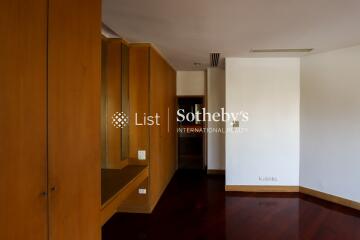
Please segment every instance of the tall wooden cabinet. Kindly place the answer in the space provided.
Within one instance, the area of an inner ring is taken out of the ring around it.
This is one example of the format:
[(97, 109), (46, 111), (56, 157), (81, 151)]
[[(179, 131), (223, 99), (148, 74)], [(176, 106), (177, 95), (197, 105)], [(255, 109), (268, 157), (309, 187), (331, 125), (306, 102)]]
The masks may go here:
[(150, 72), (149, 76), (150, 80), (149, 99), (149, 107), (151, 115), (159, 114), (160, 118), (160, 125), (150, 127), (150, 194), (149, 199), (150, 205), (150, 209), (153, 209), (174, 174), (176, 167), (176, 117), (175, 113), (176, 109), (176, 73), (173, 69), (152, 46), (149, 50)]
[[(148, 213), (152, 211), (173, 175), (176, 169), (176, 118), (175, 114), (176, 108), (176, 72), (166, 61), (152, 45), (146, 44), (129, 44), (129, 83), (130, 117), (129, 134), (130, 138), (129, 145), (129, 160), (132, 164), (145, 165), (149, 166), (149, 177), (140, 184), (140, 188), (147, 188), (147, 195), (140, 195), (136, 189), (120, 207), (119, 210), (125, 212), (137, 212)], [(144, 125), (144, 116), (156, 116), (157, 113), (160, 116), (159, 125)], [(137, 159), (139, 150), (146, 150), (146, 161)], [(138, 118), (135, 117), (137, 113)]]
[(18, 1), (6, 0), (1, 2), (0, 27), (1, 32), (0, 45), (0, 199), (0, 239), (5, 240), (27, 239), (42, 240), (48, 239), (57, 240), (70, 239), (85, 240), (100, 239), (100, 76), (100, 48), (101, 44), (100, 27), (100, 19), (101, 5), (99, 0), (48, 0)]

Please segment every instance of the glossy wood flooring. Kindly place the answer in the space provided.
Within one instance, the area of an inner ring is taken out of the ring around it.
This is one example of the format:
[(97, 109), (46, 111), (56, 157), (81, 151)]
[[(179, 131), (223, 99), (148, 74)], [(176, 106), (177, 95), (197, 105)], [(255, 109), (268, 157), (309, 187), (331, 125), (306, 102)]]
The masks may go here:
[(116, 214), (103, 228), (103, 240), (116, 240), (149, 239), (160, 240), (164, 239), (173, 240), (186, 240), (227, 239), (231, 240), (250, 239), (283, 239), (290, 240), (297, 239), (332, 240), (336, 239), (343, 240), (360, 240), (360, 212), (301, 194), (234, 193), (224, 193), (224, 176), (207, 176), (200, 172), (178, 171), (167, 188), (152, 214)]

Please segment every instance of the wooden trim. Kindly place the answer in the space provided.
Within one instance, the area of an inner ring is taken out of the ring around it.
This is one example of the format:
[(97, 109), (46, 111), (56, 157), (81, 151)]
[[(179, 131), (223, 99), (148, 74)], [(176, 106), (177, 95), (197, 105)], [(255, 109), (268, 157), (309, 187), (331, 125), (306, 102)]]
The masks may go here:
[(128, 43), (129, 46), (142, 47), (147, 47), (151, 48), (161, 56), (161, 58), (163, 58), (168, 65), (175, 71), (176, 71), (174, 67), (161, 51), (152, 43), (142, 42), (139, 42), (135, 43)]
[(131, 43), (129, 44), (131, 48), (132, 47), (149, 47), (153, 46), (149, 43), (144, 43), (138, 42), (136, 43)]
[(129, 42), (128, 42), (122, 38), (108, 38), (102, 35), (102, 37), (101, 37), (103, 41), (108, 42), (123, 44), (128, 46), (129, 44)]
[(246, 185), (225, 185), (225, 191), (229, 191), (250, 192), (298, 192), (318, 198), (327, 201), (344, 206), (358, 210), (360, 210), (360, 202), (358, 202), (337, 196), (326, 193), (312, 189), (300, 186), (266, 186)]
[(225, 170), (221, 169), (207, 169), (207, 174), (210, 175), (225, 175)]
[(248, 185), (226, 185), (225, 187), (225, 191), (230, 191), (249, 192), (299, 192), (299, 187), (297, 186), (268, 186)]
[[(203, 135), (203, 168), (206, 169), (207, 169), (208, 165), (208, 131), (205, 131)], [(208, 111), (208, 72), (206, 69), (204, 72), (205, 77), (204, 78), (204, 93), (203, 104), (204, 108)], [(208, 129), (208, 121), (205, 121), (204, 124), (204, 128), (207, 129)]]
[(135, 178), (131, 181), (121, 190), (110, 200), (101, 207), (101, 225), (103, 225), (117, 212), (118, 208), (121, 204), (138, 186), (139, 185), (148, 177), (149, 170), (148, 168), (144, 168), (144, 170)]
[(333, 195), (322, 192), (312, 189), (300, 186), (299, 188), (299, 192), (304, 194), (308, 195), (321, 199), (331, 202), (348, 207), (355, 209), (360, 210), (360, 203), (348, 199)]
[(204, 100), (205, 96), (206, 95), (176, 95), (177, 99), (180, 98), (203, 98)]

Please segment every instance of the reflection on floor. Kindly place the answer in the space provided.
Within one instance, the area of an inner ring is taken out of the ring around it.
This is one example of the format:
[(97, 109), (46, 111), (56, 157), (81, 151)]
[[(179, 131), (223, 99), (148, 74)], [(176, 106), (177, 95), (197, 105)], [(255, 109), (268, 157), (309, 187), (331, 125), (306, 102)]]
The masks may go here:
[(224, 193), (224, 176), (206, 176), (203, 172), (193, 171), (178, 171), (172, 180), (152, 214), (116, 214), (103, 228), (103, 240), (134, 239), (152, 239), (156, 240), (169, 239), (173, 240), (178, 239), (220, 240), (225, 239), (235, 240), (242, 239), (307, 239), (327, 239), (337, 239), (341, 240), (360, 239), (360, 212), (297, 193), (287, 194)]

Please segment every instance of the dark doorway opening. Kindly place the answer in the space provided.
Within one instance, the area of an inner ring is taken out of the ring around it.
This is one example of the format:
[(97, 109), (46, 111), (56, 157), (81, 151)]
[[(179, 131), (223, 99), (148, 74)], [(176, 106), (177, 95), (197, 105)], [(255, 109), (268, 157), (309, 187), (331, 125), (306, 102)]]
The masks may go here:
[(178, 110), (181, 110), (182, 117), (178, 123), (178, 167), (181, 169), (205, 169), (204, 158), (204, 137), (205, 135), (203, 131), (205, 122), (201, 120), (202, 116), (201, 113), (204, 106), (204, 96), (183, 96), (178, 98)]

